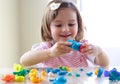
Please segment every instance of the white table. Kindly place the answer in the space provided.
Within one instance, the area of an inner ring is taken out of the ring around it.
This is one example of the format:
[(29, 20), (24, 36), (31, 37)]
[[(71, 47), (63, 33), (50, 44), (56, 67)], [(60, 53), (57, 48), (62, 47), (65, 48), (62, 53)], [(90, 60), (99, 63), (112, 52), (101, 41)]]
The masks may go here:
[[(79, 71), (80, 68), (72, 68), (72, 73), (71, 71), (72, 75), (73, 76), (65, 76), (67, 79), (67, 83), (65, 84), (120, 84), (120, 81), (116, 82), (109, 81), (107, 77), (104, 77), (103, 73), (102, 76), (99, 78), (97, 78), (97, 76), (93, 74), (93, 75), (89, 77), (85, 74), (88, 72), (91, 72), (92, 71), (93, 73), (96, 68), (97, 67), (89, 67), (87, 68), (83, 68), (83, 71)], [(1, 84), (33, 84), (35, 83), (31, 83), (27, 77), (26, 80), (23, 82), (12, 82), (6, 83), (0, 79), (0, 83)], [(13, 69), (11, 68), (3, 68), (1, 69), (0, 70), (0, 77), (1, 79), (2, 74), (11, 73), (13, 72)], [(36, 84), (53, 84), (50, 82), (49, 81), (47, 78), (45, 80), (39, 83)], [(80, 77), (77, 77), (73, 74), (78, 73), (80, 74)], [(106, 70), (110, 70), (114, 67), (109, 67), (111, 68), (106, 68)], [(115, 68), (119, 69), (116, 67), (115, 67)]]

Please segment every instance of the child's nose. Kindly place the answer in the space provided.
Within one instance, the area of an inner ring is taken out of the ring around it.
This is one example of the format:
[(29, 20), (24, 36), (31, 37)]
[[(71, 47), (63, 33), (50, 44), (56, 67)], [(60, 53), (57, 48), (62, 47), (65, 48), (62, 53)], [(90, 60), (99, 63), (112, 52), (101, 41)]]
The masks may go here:
[(67, 25), (65, 25), (62, 30), (63, 31), (69, 31), (69, 26)]

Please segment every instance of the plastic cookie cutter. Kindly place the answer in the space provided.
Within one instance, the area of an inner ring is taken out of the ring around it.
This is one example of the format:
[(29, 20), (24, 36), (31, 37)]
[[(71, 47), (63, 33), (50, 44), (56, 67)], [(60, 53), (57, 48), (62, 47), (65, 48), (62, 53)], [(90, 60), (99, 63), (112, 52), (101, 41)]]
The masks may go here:
[(51, 72), (50, 72), (47, 74), (49, 81), (53, 81), (55, 78), (54, 79), (54, 74)]
[(71, 43), (72, 43), (71, 46), (68, 46), (77, 51), (80, 51), (81, 53), (81, 49), (87, 47), (83, 45), (82, 44), (82, 43), (75, 41), (71, 39), (66, 40)]

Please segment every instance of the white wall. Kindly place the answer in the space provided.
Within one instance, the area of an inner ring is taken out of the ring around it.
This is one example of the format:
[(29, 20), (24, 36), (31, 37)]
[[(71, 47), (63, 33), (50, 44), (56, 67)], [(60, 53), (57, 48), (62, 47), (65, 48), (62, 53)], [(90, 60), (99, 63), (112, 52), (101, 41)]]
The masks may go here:
[(120, 54), (120, 48), (110, 47), (112, 48), (103, 48), (105, 52), (106, 52), (108, 56), (110, 61), (110, 65), (108, 66), (119, 66), (120, 64), (120, 58), (119, 60)]
[[(97, 0), (99, 1), (95, 0), (81, 0), (82, 7), (81, 5), (83, 16), (84, 21), (87, 28), (87, 38), (89, 41), (90, 42), (94, 44), (98, 45), (104, 48), (106, 53), (107, 53), (110, 60), (110, 66), (115, 65), (120, 65), (119, 57), (120, 55), (120, 37), (119, 39), (120, 34), (119, 31), (120, 27), (119, 23), (120, 25), (120, 12), (119, 7), (120, 9), (119, 0)], [(81, 1), (79, 0), (77, 0), (79, 1)]]
[(19, 50), (19, 31), (18, 33), (19, 29), (19, 22), (18, 17), (19, 19), (18, 8), (18, 0), (0, 0), (0, 67), (10, 67), (12, 64), (13, 63), (18, 61), (18, 56), (20, 55)]
[(32, 45), (33, 44), (40, 41), (40, 36), (39, 32), (40, 28), (40, 22), (42, 14), (44, 10), (45, 5), (46, 5), (49, 0), (0, 0), (0, 68), (3, 67), (12, 67), (14, 63), (19, 63), (19, 59), (22, 54), (30, 49)]
[(40, 41), (40, 31), (39, 33), (40, 29), (40, 24), (41, 18), (43, 14), (44, 9), (49, 0), (20, 0), (20, 29), (21, 27), (20, 32), (21, 32), (20, 36), (21, 40), (20, 39), (21, 47), (20, 45), (21, 49), (20, 47), (21, 54), (22, 54), (30, 49), (33, 44)]

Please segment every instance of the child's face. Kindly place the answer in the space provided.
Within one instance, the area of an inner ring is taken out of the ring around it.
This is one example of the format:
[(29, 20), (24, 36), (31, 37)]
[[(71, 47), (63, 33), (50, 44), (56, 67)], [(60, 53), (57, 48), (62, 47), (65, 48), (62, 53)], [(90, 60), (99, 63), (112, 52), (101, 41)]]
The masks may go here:
[(69, 39), (70, 38), (74, 39), (76, 37), (78, 29), (78, 25), (76, 12), (72, 9), (68, 8), (63, 8), (65, 9), (60, 9), (58, 12), (58, 14), (55, 19), (51, 22), (50, 29), (51, 27), (51, 33), (54, 40), (55, 41), (65, 41)]

